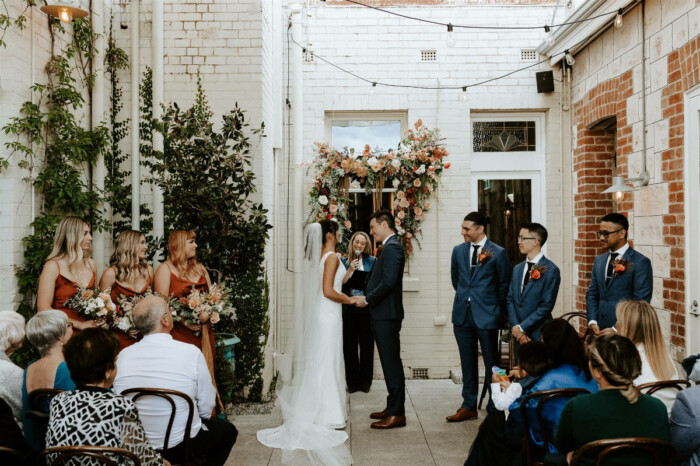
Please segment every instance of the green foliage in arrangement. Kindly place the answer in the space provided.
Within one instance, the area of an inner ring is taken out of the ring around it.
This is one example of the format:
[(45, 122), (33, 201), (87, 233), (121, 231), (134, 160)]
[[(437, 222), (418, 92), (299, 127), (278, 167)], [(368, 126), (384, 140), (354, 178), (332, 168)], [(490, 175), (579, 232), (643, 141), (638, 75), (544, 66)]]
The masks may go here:
[(216, 330), (235, 334), (242, 340), (236, 347), (236, 378), (221, 365), (217, 365), (217, 383), (224, 387), (232, 383), (237, 399), (260, 400), (262, 395), (262, 371), (264, 360), (263, 352), (269, 330), (268, 310), (269, 300), (269, 288), (264, 269), (264, 252), (270, 226), (267, 222), (267, 210), (250, 199), (255, 190), (255, 176), (251, 168), (250, 154), (252, 147), (251, 136), (263, 137), (264, 126), (250, 130), (243, 110), (236, 105), (223, 119), (222, 129), (216, 132), (200, 79), (195, 103), (190, 109), (182, 111), (175, 102), (165, 108), (162, 120), (153, 122), (155, 129), (164, 135), (164, 152), (154, 153), (148, 164), (154, 174), (153, 181), (162, 188), (164, 193), (166, 230), (187, 229), (197, 232), (198, 260), (208, 268), (213, 282), (223, 283), (231, 289), (236, 307), (236, 319), (231, 322), (221, 322)]
[[(16, 158), (18, 167), (27, 170), (26, 182), (40, 194), (41, 206), (39, 213), (32, 223), (33, 232), (22, 239), (24, 247), (24, 265), (16, 269), (19, 291), (23, 298), (17, 310), (28, 319), (36, 312), (35, 301), (39, 275), (51, 250), (55, 228), (63, 215), (72, 214), (85, 218), (97, 231), (109, 228), (100, 205), (104, 200), (103, 195), (92, 187), (92, 169), (99, 155), (109, 156), (111, 131), (103, 124), (90, 129), (85, 127), (85, 105), (91, 94), (94, 77), (91, 73), (91, 63), (94, 56), (94, 41), (96, 37), (86, 19), (75, 19), (70, 26), (65, 26), (56, 19), (48, 18), (52, 54), (46, 66), (47, 78), (46, 84), (35, 84), (31, 87), (34, 98), (22, 104), (19, 116), (12, 118), (2, 131), (13, 139), (5, 144), (11, 155), (0, 161), (0, 169), (7, 169), (12, 158)], [(19, 364), (24, 365), (38, 355), (28, 342), (12, 356)], [(118, 50), (111, 43), (109, 55), (125, 57), (124, 52)]]

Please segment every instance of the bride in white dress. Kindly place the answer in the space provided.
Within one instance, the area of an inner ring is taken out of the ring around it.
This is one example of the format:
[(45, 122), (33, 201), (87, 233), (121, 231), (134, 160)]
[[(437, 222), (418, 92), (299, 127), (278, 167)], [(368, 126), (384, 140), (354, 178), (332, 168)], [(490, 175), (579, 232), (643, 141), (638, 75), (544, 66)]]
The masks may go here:
[(328, 220), (308, 225), (305, 235), (305, 257), (303, 270), (296, 273), (304, 273), (300, 286), (295, 292), (294, 325), (284, 357), (278, 359), (282, 387), (278, 394), (283, 416), (283, 424), (275, 428), (258, 431), (257, 436), (260, 442), (269, 447), (283, 449), (282, 460), (284, 464), (305, 465), (342, 466), (352, 464), (352, 458), (345, 444), (348, 437), (346, 432), (339, 430), (345, 427), (347, 416), (346, 394), (342, 345), (342, 304), (353, 304), (355, 300), (341, 293), (342, 280), (346, 271), (335, 252), (339, 239), (338, 223)]

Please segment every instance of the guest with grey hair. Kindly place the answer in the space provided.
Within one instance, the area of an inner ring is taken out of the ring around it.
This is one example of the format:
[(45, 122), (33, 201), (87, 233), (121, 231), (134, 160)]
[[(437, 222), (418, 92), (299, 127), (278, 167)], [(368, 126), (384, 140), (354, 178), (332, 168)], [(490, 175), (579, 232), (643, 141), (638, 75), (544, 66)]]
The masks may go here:
[[(26, 335), (28, 340), (40, 353), (41, 358), (31, 362), (24, 373), (24, 379), (22, 385), (22, 406), (23, 428), (25, 437), (30, 446), (36, 450), (41, 450), (44, 446), (44, 434), (35, 423), (33, 418), (27, 417), (27, 412), (33, 408), (29, 404), (29, 393), (35, 390), (42, 389), (75, 390), (76, 386), (71, 377), (63, 355), (63, 347), (73, 335), (72, 324), (64, 312), (57, 310), (47, 310), (38, 313), (30, 319), (26, 326)], [(40, 411), (48, 413), (50, 400), (46, 399), (43, 406), (38, 407)]]
[(25, 320), (23, 316), (13, 311), (0, 311), (0, 396), (11, 408), (15, 421), (21, 425), (22, 411), (22, 401), (21, 397), (22, 377), (23, 372), (21, 368), (13, 363), (10, 359), (10, 355), (21, 347), (25, 334), (24, 324)]

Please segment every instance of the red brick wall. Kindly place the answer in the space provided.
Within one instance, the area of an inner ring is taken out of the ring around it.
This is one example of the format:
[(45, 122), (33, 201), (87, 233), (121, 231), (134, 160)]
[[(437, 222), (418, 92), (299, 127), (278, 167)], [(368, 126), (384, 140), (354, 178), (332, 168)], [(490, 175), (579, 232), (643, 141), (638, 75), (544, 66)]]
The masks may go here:
[[(595, 257), (603, 252), (600, 243), (595, 234), (598, 230), (601, 217), (615, 210), (611, 194), (600, 194), (612, 184), (615, 160), (615, 139), (617, 139), (617, 176), (627, 176), (627, 157), (632, 151), (632, 127), (627, 125), (626, 99), (632, 95), (632, 71), (628, 71), (618, 77), (600, 84), (587, 93), (583, 98), (574, 105), (575, 124), (577, 141), (573, 156), (573, 170), (576, 175), (576, 184), (574, 194), (574, 211), (578, 224), (578, 234), (574, 241), (574, 260), (578, 266), (578, 276), (574, 278), (575, 295), (574, 300), (575, 310), (586, 311), (585, 298)], [(597, 122), (614, 116), (616, 120), (616, 129), (606, 130), (595, 130), (587, 129)], [(617, 211), (624, 213), (632, 208), (632, 197), (628, 195), (617, 206)]]
[(684, 93), (691, 88), (700, 83), (700, 36), (696, 36), (682, 47), (668, 55), (668, 84), (662, 91), (662, 117), (669, 120), (669, 149), (662, 153), (662, 165), (663, 181), (669, 183), (669, 214), (664, 216), (664, 243), (671, 248), (670, 278), (663, 279), (663, 296), (664, 308), (671, 312), (671, 343), (680, 347), (685, 347), (685, 274), (684, 251), (685, 244), (684, 229), (684, 176), (683, 172), (684, 118)]

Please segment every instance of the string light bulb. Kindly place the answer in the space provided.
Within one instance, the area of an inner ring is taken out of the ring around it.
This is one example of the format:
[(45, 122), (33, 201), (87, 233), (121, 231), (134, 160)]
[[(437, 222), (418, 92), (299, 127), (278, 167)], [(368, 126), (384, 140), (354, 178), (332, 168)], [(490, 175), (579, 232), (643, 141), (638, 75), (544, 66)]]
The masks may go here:
[(553, 37), (552, 35), (550, 26), (546, 25), (545, 24), (544, 29), (546, 36), (546, 40), (548, 44), (554, 43), (553, 42)]
[(448, 36), (447, 34), (447, 46), (451, 48), (455, 46), (456, 42), (456, 40), (454, 34), (454, 29), (452, 24), (451, 23), (447, 25)]
[(571, 54), (568, 49), (564, 51), (566, 63), (569, 67), (573, 67), (574, 63), (575, 65), (575, 60), (573, 56)]
[(377, 84), (376, 82), (373, 82), (371, 87), (370, 90), (370, 96), (373, 96), (375, 93), (376, 88)]
[(459, 101), (464, 102), (468, 101), (467, 100), (467, 87), (465, 86), (466, 87), (462, 87), (462, 91), (459, 96)]
[(614, 26), (617, 28), (621, 28), (623, 24), (623, 18), (622, 9), (619, 9), (616, 16), (614, 23)]

